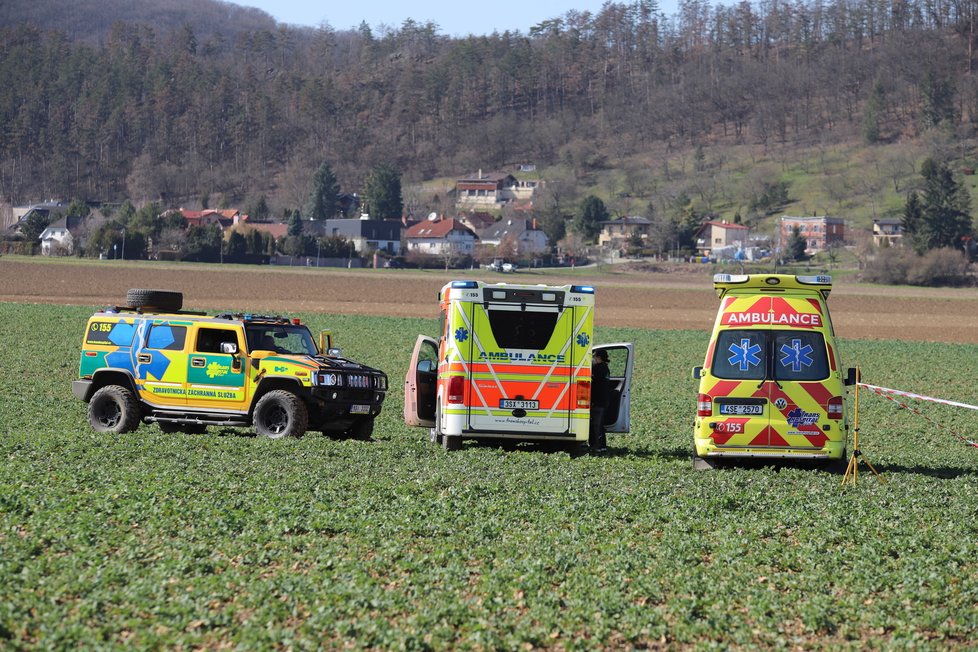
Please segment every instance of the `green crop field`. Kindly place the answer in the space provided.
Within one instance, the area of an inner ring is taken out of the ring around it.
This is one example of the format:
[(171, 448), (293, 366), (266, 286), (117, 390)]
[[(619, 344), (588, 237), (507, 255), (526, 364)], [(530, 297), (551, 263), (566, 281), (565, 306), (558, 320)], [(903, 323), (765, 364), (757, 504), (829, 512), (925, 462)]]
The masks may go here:
[[(245, 430), (215, 429), (205, 435), (165, 435), (154, 425), (123, 436), (96, 435), (85, 422), (85, 405), (70, 395), (87, 308), (0, 303), (4, 331), (0, 346), (0, 649), (195, 648), (555, 649), (636, 648), (971, 648), (978, 638), (978, 451), (921, 418), (867, 392), (860, 393), (862, 449), (887, 482), (863, 472), (856, 487), (842, 487), (839, 473), (794, 467), (740, 467), (693, 473), (689, 457), (696, 390), (688, 371), (703, 359), (705, 332), (598, 329), (598, 341), (634, 341), (638, 350), (630, 435), (611, 436), (612, 455), (592, 458), (528, 446), (512, 451), (469, 444), (451, 455), (427, 442), (426, 432), (402, 425), (400, 385), (417, 332), (435, 332), (436, 321), (299, 314), (314, 328), (332, 327), (347, 354), (388, 371), (393, 387), (373, 441), (332, 440), (317, 434), (294, 440), (260, 440)], [(974, 346), (843, 340), (842, 354), (871, 383), (975, 404)], [(978, 413), (921, 403), (929, 417), (967, 436), (975, 432)]]

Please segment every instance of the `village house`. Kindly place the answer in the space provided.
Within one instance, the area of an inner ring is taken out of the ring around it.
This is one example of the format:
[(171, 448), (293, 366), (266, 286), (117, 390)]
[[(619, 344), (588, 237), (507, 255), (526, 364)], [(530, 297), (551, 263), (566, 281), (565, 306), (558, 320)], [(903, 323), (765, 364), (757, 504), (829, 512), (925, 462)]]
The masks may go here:
[(872, 229), (874, 245), (878, 246), (898, 246), (902, 244), (903, 234), (902, 220), (898, 218), (882, 218), (878, 219), (874, 219)]
[(651, 221), (646, 218), (638, 216), (627, 216), (601, 222), (601, 230), (598, 236), (598, 245), (614, 249), (621, 249), (627, 246), (629, 241), (636, 235), (644, 240), (647, 239), (651, 226)]
[(521, 257), (546, 253), (549, 249), (549, 241), (547, 235), (537, 227), (535, 219), (519, 218), (504, 218), (476, 232), (481, 244), (496, 247), (502, 246), (511, 248), (511, 254)]
[(797, 226), (801, 235), (807, 242), (806, 252), (811, 253), (825, 250), (833, 246), (842, 245), (845, 237), (844, 219), (826, 216), (818, 217), (803, 217), (781, 216), (779, 230), (780, 247), (784, 248), (792, 237), (793, 229)]
[(536, 181), (519, 181), (511, 174), (500, 172), (492, 172), (484, 173), (481, 169), (477, 173), (456, 180), (456, 207), (461, 208), (480, 208), (499, 209), (506, 205), (514, 203), (527, 206), (531, 205), (535, 192), (542, 182)]
[(39, 237), (41, 244), (41, 254), (46, 256), (59, 255), (71, 255), (75, 248), (75, 238), (71, 231), (77, 229), (84, 221), (84, 217), (73, 216), (71, 217), (62, 217), (47, 226)]
[(457, 217), (462, 223), (477, 234), (484, 230), (489, 228), (497, 222), (496, 216), (488, 212), (471, 210), (467, 212), (460, 213)]
[(460, 220), (451, 218), (445, 219), (428, 220), (415, 224), (406, 231), (405, 236), (407, 252), (429, 255), (471, 255), (478, 239), (474, 232), (464, 225)]
[[(197, 226), (216, 225), (220, 226), (222, 230), (226, 230), (240, 223), (248, 222), (248, 216), (235, 209), (222, 209), (186, 210), (182, 208), (178, 210), (183, 216), (188, 226)], [(174, 212), (169, 210), (167, 213)]]
[(304, 234), (319, 237), (334, 237), (352, 242), (357, 253), (363, 255), (376, 251), (383, 251), (393, 255), (400, 255), (403, 225), (399, 220), (361, 219), (331, 219), (316, 221), (304, 222)]
[(728, 222), (724, 220), (716, 221), (705, 221), (695, 235), (697, 254), (703, 256), (712, 256), (716, 250), (726, 250), (730, 248), (741, 249), (747, 245), (749, 228), (745, 225)]

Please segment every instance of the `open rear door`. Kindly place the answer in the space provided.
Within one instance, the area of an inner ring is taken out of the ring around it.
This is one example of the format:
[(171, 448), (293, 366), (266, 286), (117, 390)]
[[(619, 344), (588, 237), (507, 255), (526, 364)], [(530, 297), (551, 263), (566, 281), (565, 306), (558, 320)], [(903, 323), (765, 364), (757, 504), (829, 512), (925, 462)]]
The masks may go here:
[(611, 392), (608, 408), (605, 415), (605, 427), (607, 432), (628, 432), (630, 428), (630, 388), (634, 362), (634, 345), (630, 343), (614, 343), (605, 345), (594, 345), (594, 351), (601, 350), (607, 351), (609, 362)]
[(434, 427), (437, 392), (438, 340), (419, 334), (416, 342), (405, 378), (404, 387), (404, 419), (407, 426)]

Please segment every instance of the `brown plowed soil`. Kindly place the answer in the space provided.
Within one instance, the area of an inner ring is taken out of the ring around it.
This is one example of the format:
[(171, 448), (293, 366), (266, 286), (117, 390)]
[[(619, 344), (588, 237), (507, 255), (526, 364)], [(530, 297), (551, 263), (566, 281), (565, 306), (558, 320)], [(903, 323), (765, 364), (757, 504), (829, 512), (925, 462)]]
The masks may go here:
[[(153, 288), (183, 291), (186, 309), (221, 309), (285, 313), (313, 312), (433, 318), (437, 316), (437, 292), (446, 281), (465, 277), (494, 282), (562, 284), (593, 284), (597, 289), (597, 325), (662, 329), (710, 330), (718, 305), (709, 268), (656, 268), (652, 271), (619, 266), (613, 272), (589, 273), (584, 268), (573, 273), (520, 271), (512, 276), (481, 271), (360, 270), (206, 265), (9, 258), (0, 258), (0, 301), (107, 306), (124, 302), (127, 288)], [(912, 340), (978, 343), (978, 290), (876, 287), (838, 279), (829, 302), (837, 334), (843, 338)]]

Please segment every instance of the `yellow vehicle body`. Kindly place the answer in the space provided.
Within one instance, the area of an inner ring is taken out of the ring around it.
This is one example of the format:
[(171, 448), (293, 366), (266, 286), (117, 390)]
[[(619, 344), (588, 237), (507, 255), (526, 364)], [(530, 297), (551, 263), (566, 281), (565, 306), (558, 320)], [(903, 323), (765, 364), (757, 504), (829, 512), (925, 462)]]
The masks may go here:
[(596, 349), (606, 350), (611, 360), (611, 408), (606, 411), (605, 424), (607, 432), (627, 432), (629, 425), (629, 391), (632, 363), (632, 344), (622, 343), (595, 346), (593, 339), (594, 287), (573, 285), (554, 286), (454, 281), (444, 286), (439, 294), (443, 328), (439, 339), (419, 335), (405, 379), (405, 421), (408, 425), (432, 428), (432, 438), (452, 450), (461, 445), (462, 438), (582, 442), (589, 437), (592, 353)]
[(724, 457), (840, 460), (845, 457), (848, 428), (845, 410), (845, 385), (853, 383), (854, 369), (844, 375), (826, 300), (832, 287), (830, 276), (800, 276), (777, 274), (741, 275), (717, 274), (713, 283), (721, 302), (703, 365), (692, 370), (700, 384), (694, 432), (694, 466), (712, 466), (712, 462)]

